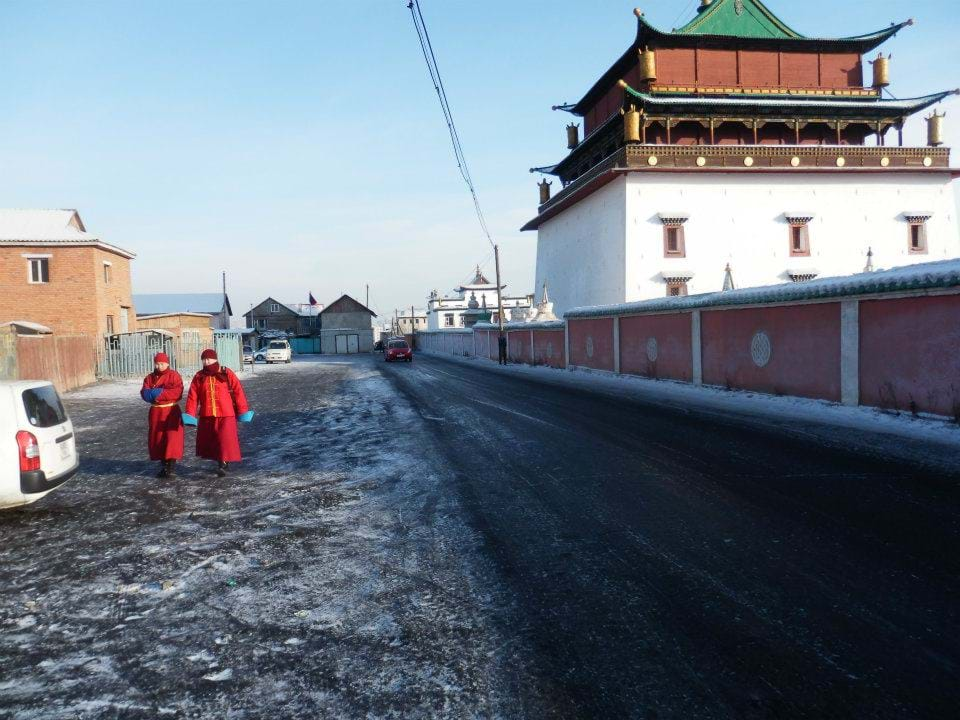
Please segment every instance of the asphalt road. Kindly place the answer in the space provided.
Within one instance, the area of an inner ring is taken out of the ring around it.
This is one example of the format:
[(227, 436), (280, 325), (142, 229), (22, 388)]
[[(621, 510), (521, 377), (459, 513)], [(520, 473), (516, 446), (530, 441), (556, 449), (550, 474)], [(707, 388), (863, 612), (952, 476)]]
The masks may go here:
[(518, 597), (515, 628), (535, 650), (536, 672), (554, 717), (613, 718), (954, 718), (960, 705), (960, 580), (960, 493), (957, 475), (844, 448), (844, 438), (822, 428), (800, 428), (711, 411), (707, 413), (503, 373), (481, 362), (460, 362), (420, 355), (412, 365), (391, 366), (388, 375), (430, 426), (448, 463), (469, 524), (479, 533), (501, 579)]

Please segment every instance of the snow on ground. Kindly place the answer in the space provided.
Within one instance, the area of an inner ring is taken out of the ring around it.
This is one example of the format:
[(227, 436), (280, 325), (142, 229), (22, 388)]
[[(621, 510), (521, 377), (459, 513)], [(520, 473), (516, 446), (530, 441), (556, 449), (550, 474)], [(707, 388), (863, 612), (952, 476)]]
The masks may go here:
[(240, 432), (246, 458), (227, 480), (213, 477), (209, 462), (193, 459), (193, 430), (187, 433), (187, 458), (176, 481), (155, 480), (155, 467), (144, 460), (145, 408), (138, 396), (139, 383), (104, 383), (66, 396), (82, 457), (82, 474), (35, 505), (0, 515), (0, 717), (34, 720), (53, 718), (231, 717), (458, 718), (536, 716), (536, 693), (527, 674), (526, 651), (505, 633), (509, 602), (487, 578), (476, 535), (465, 526), (449, 475), (419, 417), (382, 374), (372, 357), (341, 360), (306, 358), (286, 366), (259, 367), (242, 377), (257, 418)]
[[(943, 465), (940, 454), (952, 463), (960, 460), (960, 425), (950, 420), (932, 416), (914, 416), (909, 413), (886, 411), (869, 407), (850, 407), (827, 401), (765, 394), (757, 392), (726, 389), (581, 368), (560, 369), (519, 364), (502, 366), (484, 358), (451, 356), (440, 353), (432, 353), (439, 357), (467, 363), (478, 363), (493, 371), (530, 377), (536, 380), (620, 396), (627, 395), (637, 399), (705, 413), (732, 414), (776, 423), (788, 432), (817, 434), (821, 439), (858, 446), (865, 451), (881, 451), (908, 460), (930, 460)], [(839, 436), (835, 433), (839, 429), (852, 431)]]

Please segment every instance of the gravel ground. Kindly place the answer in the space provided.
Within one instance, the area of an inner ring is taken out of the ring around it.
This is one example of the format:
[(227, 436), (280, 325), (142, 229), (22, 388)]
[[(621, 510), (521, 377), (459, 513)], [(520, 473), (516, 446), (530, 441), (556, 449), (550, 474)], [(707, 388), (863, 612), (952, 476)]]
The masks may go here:
[(480, 536), (465, 525), (450, 475), (425, 420), (396, 392), (372, 356), (343, 360), (304, 360), (243, 375), (256, 420), (240, 430), (246, 460), (226, 480), (212, 476), (211, 463), (193, 458), (194, 430), (187, 432), (187, 458), (176, 481), (154, 479), (155, 465), (144, 460), (146, 411), (134, 384), (101, 384), (65, 398), (78, 433), (83, 472), (36, 505), (0, 514), (0, 717), (36, 720), (49, 718), (258, 717), (432, 718), (541, 717), (547, 714), (526, 650), (506, 629), (514, 617), (510, 597), (501, 591), (480, 551)]

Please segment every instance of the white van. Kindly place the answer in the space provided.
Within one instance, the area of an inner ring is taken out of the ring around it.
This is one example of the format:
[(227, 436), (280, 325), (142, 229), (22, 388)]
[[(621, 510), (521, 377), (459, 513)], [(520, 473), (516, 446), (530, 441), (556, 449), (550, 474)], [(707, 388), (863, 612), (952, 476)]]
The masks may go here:
[(73, 427), (54, 386), (48, 381), (0, 381), (0, 508), (29, 504), (41, 498), (74, 475), (79, 465)]
[(287, 363), (291, 363), (292, 353), (289, 343), (285, 340), (271, 340), (265, 351), (265, 361), (268, 363), (280, 362)]

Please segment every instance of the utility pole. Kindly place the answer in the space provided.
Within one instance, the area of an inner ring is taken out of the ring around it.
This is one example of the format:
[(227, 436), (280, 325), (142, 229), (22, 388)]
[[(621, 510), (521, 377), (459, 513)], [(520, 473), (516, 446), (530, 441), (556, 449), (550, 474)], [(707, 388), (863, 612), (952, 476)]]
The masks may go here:
[(370, 304), (369, 301), (369, 284), (366, 284), (366, 306), (368, 309)]
[(499, 250), (498, 245), (494, 244), (495, 265), (497, 290), (498, 320), (499, 339), (504, 337), (504, 315), (501, 290), (502, 288), (500, 267)]

